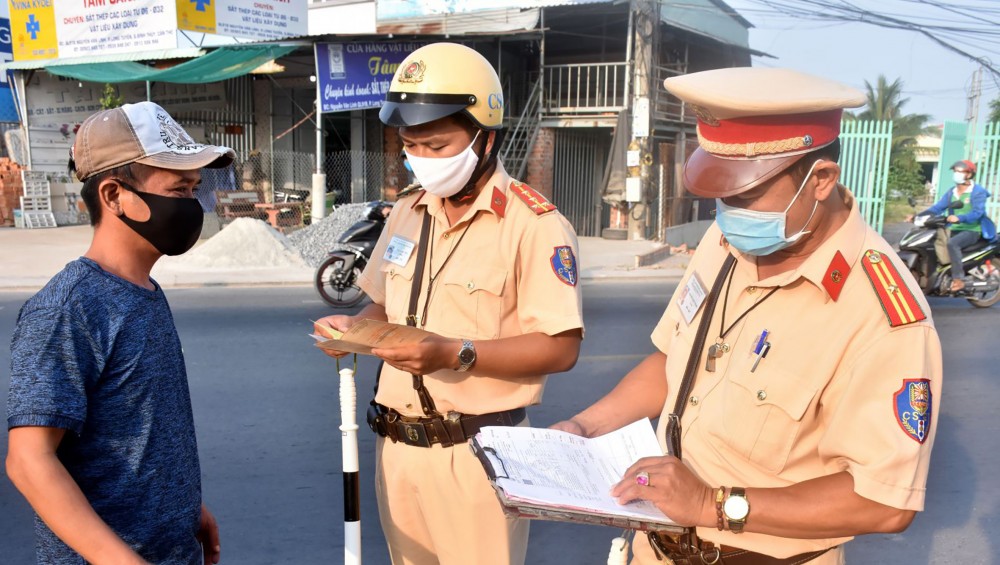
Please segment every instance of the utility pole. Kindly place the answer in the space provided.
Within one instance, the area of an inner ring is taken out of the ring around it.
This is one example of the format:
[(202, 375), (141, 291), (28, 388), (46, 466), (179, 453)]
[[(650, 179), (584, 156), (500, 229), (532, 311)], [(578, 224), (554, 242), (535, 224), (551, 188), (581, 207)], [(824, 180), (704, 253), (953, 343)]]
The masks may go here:
[(972, 83), (969, 87), (969, 103), (965, 112), (965, 120), (969, 125), (969, 135), (974, 134), (976, 130), (976, 124), (979, 120), (979, 101), (983, 95), (983, 66), (981, 64), (977, 70), (972, 73)]
[(626, 198), (629, 208), (628, 219), (628, 240), (645, 239), (650, 215), (651, 171), (652, 167), (651, 114), (650, 106), (653, 92), (654, 68), (654, 37), (658, 29), (658, 13), (656, 0), (630, 0), (634, 18), (633, 35), (634, 48), (633, 52), (633, 97), (630, 103), (632, 110), (632, 139), (628, 149), (638, 152), (639, 162), (637, 166), (628, 168), (629, 173), (626, 182)]

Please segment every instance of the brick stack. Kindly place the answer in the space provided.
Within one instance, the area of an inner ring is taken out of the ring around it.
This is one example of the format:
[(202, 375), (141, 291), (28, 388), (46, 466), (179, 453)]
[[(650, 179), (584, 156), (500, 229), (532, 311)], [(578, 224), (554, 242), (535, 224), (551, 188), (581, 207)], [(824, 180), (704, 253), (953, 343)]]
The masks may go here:
[(20, 206), (20, 198), (23, 194), (23, 183), (21, 177), (21, 167), (16, 163), (8, 158), (0, 158), (0, 225), (7, 227), (14, 226), (14, 210)]

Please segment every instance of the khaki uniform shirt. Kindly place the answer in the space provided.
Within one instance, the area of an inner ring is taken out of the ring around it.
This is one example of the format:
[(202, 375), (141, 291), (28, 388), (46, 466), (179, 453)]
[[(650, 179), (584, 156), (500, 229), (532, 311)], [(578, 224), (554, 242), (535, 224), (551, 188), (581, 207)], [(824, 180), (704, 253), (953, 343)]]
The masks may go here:
[[(384, 260), (386, 250), (395, 237), (418, 243), (424, 212), (432, 215), (431, 240), (416, 314), (427, 314), (421, 322), (424, 329), (447, 337), (477, 340), (491, 340), (538, 332), (551, 335), (583, 327), (581, 294), (577, 261), (578, 249), (577, 237), (568, 221), (548, 202), (530, 203), (515, 194), (526, 188), (509, 177), (500, 164), (462, 219), (450, 227), (441, 198), (421, 192), (398, 201), (358, 283), (373, 301), (385, 307), (389, 323), (405, 324), (418, 250), (415, 246), (403, 266)], [(468, 373), (442, 369), (423, 378), (439, 412), (456, 411), (469, 414), (483, 414), (540, 403), (546, 375), (512, 379), (477, 374), (475, 366)], [(412, 384), (411, 375), (385, 364), (381, 374), (376, 401), (407, 416), (423, 416), (420, 403)], [(428, 291), (430, 276), (436, 279)]]
[[(700, 352), (696, 379), (682, 419), (682, 452), (685, 463), (710, 486), (781, 487), (847, 470), (853, 477), (856, 494), (898, 509), (922, 510), (941, 389), (942, 373), (940, 344), (927, 305), (917, 285), (888, 243), (864, 222), (849, 191), (841, 188), (852, 206), (848, 221), (796, 270), (758, 281), (754, 257), (742, 256), (725, 242), (714, 224), (700, 244), (680, 286), (651, 336), (656, 347), (667, 355), (668, 398), (659, 421), (658, 436), (664, 450), (667, 415), (671, 414), (704, 306), (688, 324), (677, 305), (689, 278), (697, 274), (708, 293), (729, 251), (737, 257), (724, 319), (727, 327), (755, 304), (759, 305), (724, 336), (730, 350), (717, 359), (714, 372), (705, 371), (705, 352)], [(881, 261), (891, 261), (926, 319), (891, 327), (884, 304), (862, 266), (865, 251), (878, 250)], [(699, 528), (698, 534), (710, 541), (782, 557), (838, 545), (850, 539), (797, 540), (752, 533), (719, 532), (716, 528)], [(720, 295), (705, 344), (714, 344), (720, 333), (723, 300)], [(765, 329), (772, 347), (752, 371), (756, 342)], [(929, 410), (930, 418), (915, 430), (912, 410)], [(839, 550), (821, 557), (822, 562), (838, 562)], [(773, 287), (781, 287), (767, 301), (759, 302)], [(753, 523), (753, 501), (751, 493), (748, 525)], [(924, 397), (911, 403), (911, 393)]]

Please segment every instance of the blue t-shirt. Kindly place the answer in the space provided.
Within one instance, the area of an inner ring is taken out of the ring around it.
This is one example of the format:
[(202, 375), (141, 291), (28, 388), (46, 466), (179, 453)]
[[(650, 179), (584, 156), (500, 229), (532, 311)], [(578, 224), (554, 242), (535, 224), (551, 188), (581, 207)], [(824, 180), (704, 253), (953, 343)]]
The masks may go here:
[[(200, 472), (189, 391), (181, 346), (167, 300), (160, 288), (150, 291), (104, 271), (90, 259), (81, 258), (70, 263), (22, 307), (12, 341), (12, 370), (8, 403), (8, 427), (33, 426), (54, 427), (68, 430), (56, 453), (100, 517), (144, 558), (154, 564), (201, 565), (203, 558), (197, 535), (201, 504)], [(35, 522), (38, 563), (83, 565), (85, 561), (58, 539), (36, 516)]]

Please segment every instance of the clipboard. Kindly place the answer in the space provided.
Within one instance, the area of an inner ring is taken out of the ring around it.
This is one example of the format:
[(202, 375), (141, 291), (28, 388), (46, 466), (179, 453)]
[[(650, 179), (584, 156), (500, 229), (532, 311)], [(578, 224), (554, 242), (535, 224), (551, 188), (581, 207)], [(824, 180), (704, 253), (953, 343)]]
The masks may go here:
[[(684, 532), (685, 528), (678, 525), (650, 504), (621, 506), (611, 501), (613, 508), (606, 506), (603, 510), (582, 502), (578, 504), (547, 500), (543, 497), (538, 498), (518, 496), (512, 493), (515, 481), (511, 479), (512, 472), (508, 468), (508, 461), (512, 468), (516, 467), (523, 471), (530, 462), (526, 461), (504, 460), (505, 456), (517, 459), (517, 455), (501, 453), (493, 447), (483, 444), (481, 433), (470, 439), (470, 446), (474, 454), (483, 466), (491, 485), (494, 489), (505, 515), (518, 518), (580, 523), (607, 526), (622, 529), (676, 533)], [(646, 425), (652, 434), (651, 425), (645, 419)], [(545, 430), (545, 432), (562, 434), (553, 430)], [(530, 484), (522, 475), (521, 480)], [(532, 428), (519, 428), (523, 430)]]

